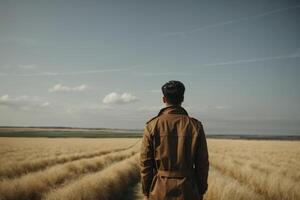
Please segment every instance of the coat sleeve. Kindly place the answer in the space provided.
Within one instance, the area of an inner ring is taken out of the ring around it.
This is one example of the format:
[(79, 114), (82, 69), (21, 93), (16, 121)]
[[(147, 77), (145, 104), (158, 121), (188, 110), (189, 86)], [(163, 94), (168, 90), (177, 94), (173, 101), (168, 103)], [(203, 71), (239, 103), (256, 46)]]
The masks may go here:
[(142, 140), (140, 156), (140, 171), (141, 177), (142, 191), (145, 196), (149, 196), (150, 187), (152, 182), (153, 177), (154, 161), (154, 155), (152, 141), (150, 134), (150, 132), (147, 125), (146, 124), (144, 131), (144, 132)]
[(203, 195), (206, 191), (208, 187), (207, 181), (208, 177), (209, 166), (208, 153), (207, 144), (205, 135), (204, 130), (202, 124), (200, 124), (199, 134), (198, 141), (196, 156), (195, 164), (196, 176), (196, 181), (199, 192), (199, 193)]

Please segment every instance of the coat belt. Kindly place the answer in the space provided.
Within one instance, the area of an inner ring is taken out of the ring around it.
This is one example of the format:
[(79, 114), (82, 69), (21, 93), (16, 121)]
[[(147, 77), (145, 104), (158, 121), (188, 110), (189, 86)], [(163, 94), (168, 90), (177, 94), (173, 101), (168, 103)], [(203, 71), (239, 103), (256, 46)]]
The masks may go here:
[(177, 178), (187, 177), (192, 175), (191, 171), (186, 170), (182, 171), (184, 170), (177, 171), (179, 170), (159, 170), (158, 169), (157, 174), (162, 177)]

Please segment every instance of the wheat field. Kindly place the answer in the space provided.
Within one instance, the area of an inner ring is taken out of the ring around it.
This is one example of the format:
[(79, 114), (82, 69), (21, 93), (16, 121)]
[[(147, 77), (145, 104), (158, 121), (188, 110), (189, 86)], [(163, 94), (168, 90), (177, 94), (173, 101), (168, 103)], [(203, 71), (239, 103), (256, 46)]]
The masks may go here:
[[(94, 200), (98, 199), (109, 200), (115, 199), (130, 200), (142, 199), (139, 171), (139, 151), (141, 142), (141, 138), (131, 139), (74, 139), (20, 138), (0, 138), (0, 200)], [(300, 141), (274, 141), (250, 140), (208, 139), (209, 157), (210, 165), (208, 190), (204, 197), (205, 200), (237, 200), (241, 199), (260, 200), (300, 200)]]

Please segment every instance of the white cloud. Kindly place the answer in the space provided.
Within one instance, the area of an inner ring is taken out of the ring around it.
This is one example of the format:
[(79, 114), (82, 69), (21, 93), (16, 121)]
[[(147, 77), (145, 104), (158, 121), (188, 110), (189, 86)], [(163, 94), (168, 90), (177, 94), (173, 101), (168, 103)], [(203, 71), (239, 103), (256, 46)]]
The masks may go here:
[(35, 65), (31, 64), (29, 65), (19, 65), (18, 67), (22, 69), (27, 69), (30, 70), (35, 69), (38, 67)]
[(84, 84), (81, 85), (73, 88), (74, 91), (83, 91), (88, 89), (88, 86)]
[(49, 102), (45, 102), (41, 104), (42, 107), (46, 107), (51, 105), (50, 104)]
[(13, 97), (10, 97), (10, 96), (6, 94), (7, 95), (2, 95), (0, 98), (0, 106), (4, 106), (13, 108), (17, 109), (26, 110), (30, 110), (38, 108), (47, 107), (51, 106), (50, 105), (50, 102), (44, 101), (38, 97), (32, 97), (25, 95)]
[(0, 102), (3, 101), (7, 101), (9, 97), (8, 95), (4, 95), (0, 97)]
[(111, 92), (113, 93), (108, 94), (103, 98), (102, 102), (105, 104), (126, 104), (137, 101), (138, 99), (137, 97), (129, 93), (125, 92), (123, 94), (119, 94), (115, 92)]
[(51, 89), (50, 87), (49, 92), (67, 92), (72, 91), (79, 92), (84, 91), (88, 89), (88, 86), (84, 84), (77, 86), (73, 87), (67, 86), (65, 86), (61, 84), (58, 84), (54, 85)]

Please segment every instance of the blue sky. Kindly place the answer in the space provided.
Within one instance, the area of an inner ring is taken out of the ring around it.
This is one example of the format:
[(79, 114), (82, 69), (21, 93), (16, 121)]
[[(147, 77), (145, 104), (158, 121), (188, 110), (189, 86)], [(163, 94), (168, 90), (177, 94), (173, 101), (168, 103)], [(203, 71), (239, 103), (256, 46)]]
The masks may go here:
[(208, 133), (233, 133), (298, 134), (300, 129), (300, 67), (300, 3), (296, 1), (268, 1), (264, 0), (254, 1), (29, 1), (6, 1), (0, 0), (0, 125), (101, 127), (120, 128), (143, 128), (146, 121), (157, 113), (162, 106), (160, 86), (169, 80), (180, 80), (186, 85), (186, 92), (184, 106), (190, 115), (202, 121)]

